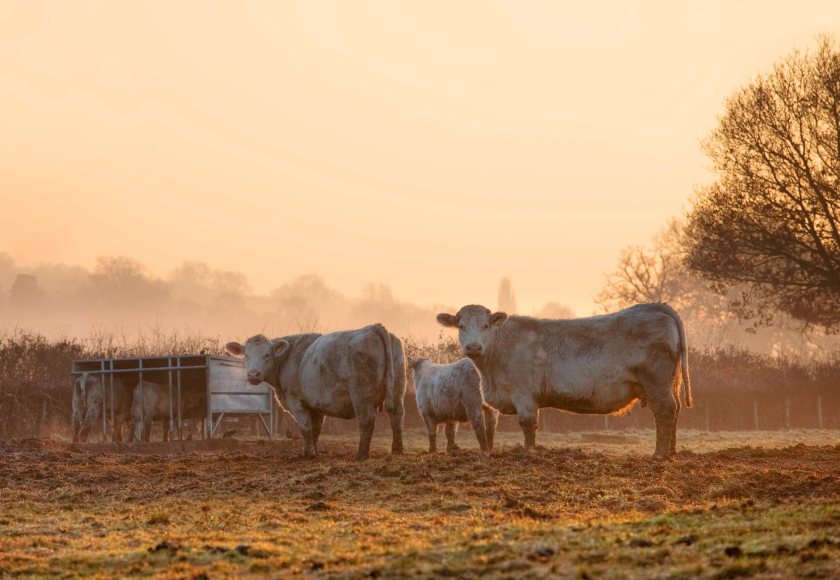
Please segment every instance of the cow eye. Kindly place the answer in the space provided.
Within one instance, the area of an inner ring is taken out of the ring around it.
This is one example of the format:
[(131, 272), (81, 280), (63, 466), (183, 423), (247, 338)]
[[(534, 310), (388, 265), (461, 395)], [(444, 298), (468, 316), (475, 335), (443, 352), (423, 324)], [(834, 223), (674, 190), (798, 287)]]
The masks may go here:
[(487, 330), (489, 327), (489, 325), (487, 324), (485, 324), (482, 326), (482, 330)]
[(270, 353), (266, 353), (263, 358), (266, 360), (268, 360), (270, 357)]
[(465, 325), (461, 324), (463, 325), (459, 325), (459, 330), (463, 331), (464, 329), (465, 331)]

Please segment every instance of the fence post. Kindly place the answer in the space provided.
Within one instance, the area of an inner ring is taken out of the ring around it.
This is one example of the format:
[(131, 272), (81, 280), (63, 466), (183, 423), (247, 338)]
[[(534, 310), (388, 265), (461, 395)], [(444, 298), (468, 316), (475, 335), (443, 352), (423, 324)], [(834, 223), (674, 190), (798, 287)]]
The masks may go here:
[(754, 396), (753, 399), (753, 410), (754, 426), (754, 430), (757, 431), (759, 430), (759, 418), (757, 400)]
[(817, 405), (818, 427), (819, 429), (823, 429), (823, 419), (822, 402), (821, 395), (817, 395)]
[(789, 397), (786, 397), (785, 402), (785, 428), (786, 430), (790, 430), (790, 401)]

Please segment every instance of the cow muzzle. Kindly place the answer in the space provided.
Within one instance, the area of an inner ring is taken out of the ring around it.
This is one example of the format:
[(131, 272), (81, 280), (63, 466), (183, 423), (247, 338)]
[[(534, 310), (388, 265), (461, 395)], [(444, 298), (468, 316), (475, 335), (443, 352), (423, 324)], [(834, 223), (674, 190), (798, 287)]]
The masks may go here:
[(252, 385), (256, 385), (260, 384), (263, 380), (260, 372), (252, 372), (254, 371), (248, 373), (247, 378), (248, 382)]
[(483, 347), (480, 345), (475, 343), (471, 343), (464, 346), (464, 352), (466, 356), (472, 358), (481, 356), (483, 353)]

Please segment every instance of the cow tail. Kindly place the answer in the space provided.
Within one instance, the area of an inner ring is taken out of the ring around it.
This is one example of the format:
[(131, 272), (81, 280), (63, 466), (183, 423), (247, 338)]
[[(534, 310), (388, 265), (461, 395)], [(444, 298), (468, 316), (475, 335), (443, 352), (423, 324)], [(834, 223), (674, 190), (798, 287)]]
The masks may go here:
[(681, 376), (684, 389), (685, 403), (687, 407), (693, 407), (693, 402), (687, 357), (687, 342), (684, 324), (681, 318), (675, 309), (666, 304), (660, 304), (666, 312), (674, 321), (678, 329), (679, 339), (680, 343), (679, 347), (680, 351)]
[(397, 406), (397, 400), (393, 360), (393, 354), (390, 334), (382, 324), (378, 323), (372, 326), (383, 341), (386, 359), (386, 375), (385, 373), (386, 388), (385, 407), (386, 411), (391, 412), (395, 410)]

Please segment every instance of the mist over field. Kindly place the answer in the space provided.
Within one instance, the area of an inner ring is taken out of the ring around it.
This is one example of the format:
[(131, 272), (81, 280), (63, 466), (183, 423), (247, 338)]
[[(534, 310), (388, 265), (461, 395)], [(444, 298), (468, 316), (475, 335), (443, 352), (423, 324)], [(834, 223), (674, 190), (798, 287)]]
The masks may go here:
[[(99, 257), (93, 269), (58, 263), (20, 264), (7, 253), (0, 252), (0, 332), (7, 334), (24, 331), (55, 338), (87, 339), (94, 335), (114, 335), (127, 344), (147, 334), (228, 339), (242, 339), (260, 333), (275, 337), (302, 332), (328, 332), (359, 327), (379, 321), (397, 335), (429, 342), (453, 335), (435, 321), (437, 312), (457, 310), (462, 304), (416, 304), (396, 296), (388, 284), (371, 282), (354, 293), (345, 293), (331, 286), (329, 277), (313, 273), (293, 277), (267, 293), (256, 293), (243, 273), (218, 269), (204, 262), (188, 261), (160, 276), (131, 257)], [(805, 331), (794, 321), (781, 318), (773, 327), (754, 327), (751, 320), (740, 320), (728, 309), (726, 299), (703, 289), (703, 281), (691, 276), (672, 289), (673, 300), (686, 320), (690, 346), (695, 349), (730, 347), (806, 359), (831, 357), (839, 337), (812, 329)], [(605, 275), (605, 288), (600, 297), (602, 305), (589, 312), (573, 312), (560, 298), (528, 313), (517, 308), (516, 281), (500, 274), (498, 287), (486, 289), (487, 306), (514, 314), (524, 314), (545, 318), (569, 318), (599, 314), (629, 305), (609, 300), (610, 282)]]

